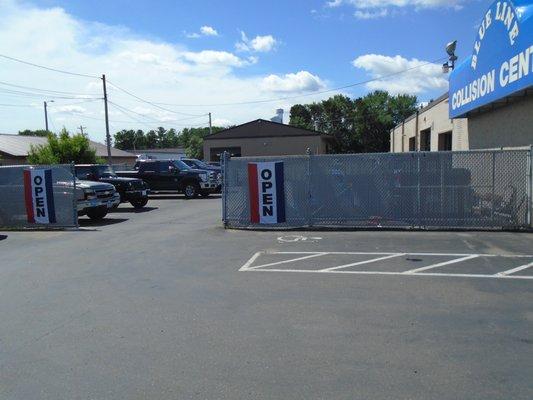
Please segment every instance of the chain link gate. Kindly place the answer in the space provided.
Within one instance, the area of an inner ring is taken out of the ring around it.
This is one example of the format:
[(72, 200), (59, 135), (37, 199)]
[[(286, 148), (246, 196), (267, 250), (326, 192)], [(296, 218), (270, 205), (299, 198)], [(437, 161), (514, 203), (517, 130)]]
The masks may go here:
[[(532, 227), (532, 150), (498, 150), (494, 151), (379, 153), (237, 158), (223, 157), (223, 219), (225, 227), (236, 228), (284, 228), (337, 227), (360, 228), (376, 227), (391, 228), (435, 228), (523, 229)], [(282, 161), (284, 166), (284, 195), (286, 220), (281, 223), (265, 225), (251, 222), (250, 197), (248, 182), (248, 163)]]

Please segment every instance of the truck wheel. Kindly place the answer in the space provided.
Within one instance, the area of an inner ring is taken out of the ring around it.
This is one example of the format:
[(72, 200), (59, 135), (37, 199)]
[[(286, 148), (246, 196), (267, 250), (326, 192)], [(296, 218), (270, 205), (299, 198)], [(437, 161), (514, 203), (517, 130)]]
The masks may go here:
[(200, 190), (199, 189), (199, 185), (196, 183), (187, 183), (185, 186), (184, 191), (185, 197), (188, 199), (192, 199), (197, 197)]
[(132, 206), (136, 209), (141, 209), (146, 206), (147, 202), (148, 204), (148, 200), (146, 197), (145, 199), (141, 199), (132, 201), (130, 202)]
[(87, 211), (87, 215), (91, 220), (96, 221), (102, 220), (107, 214), (108, 212), (107, 208), (101, 207), (99, 208), (91, 209)]

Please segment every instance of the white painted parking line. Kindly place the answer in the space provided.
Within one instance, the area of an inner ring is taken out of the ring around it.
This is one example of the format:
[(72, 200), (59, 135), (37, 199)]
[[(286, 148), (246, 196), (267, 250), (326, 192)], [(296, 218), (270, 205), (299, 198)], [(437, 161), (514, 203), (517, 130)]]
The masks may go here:
[(467, 274), (445, 273), (427, 273), (407, 274), (400, 272), (372, 271), (354, 271), (336, 270), (332, 271), (314, 270), (284, 269), (248, 269), (243, 271), (264, 272), (283, 272), (304, 273), (327, 274), (341, 274), (364, 275), (387, 275), (405, 277), (453, 277), (476, 278), (510, 279), (518, 279), (533, 280), (533, 276), (494, 275), (480, 274)]
[(258, 252), (257, 252), (242, 266), (240, 270), (245, 270), (249, 268), (255, 261), (259, 256), (263, 254), (264, 253), (260, 251)]
[(527, 264), (511, 269), (501, 272), (495, 275), (501, 276), (505, 276), (508, 275), (524, 270), (533, 266), (533, 262), (528, 264)]
[[(261, 268), (278, 265), (293, 262), (299, 261), (316, 257), (322, 256), (328, 254), (328, 253), (323, 252), (321, 253), (314, 253), (314, 254), (301, 257), (292, 259), (275, 262), (270, 263), (252, 267), (248, 267), (245, 269), (251, 270)], [(274, 253), (277, 254), (281, 254), (279, 253)]]
[[(420, 253), (398, 252), (391, 253), (385, 252), (298, 252), (279, 251), (259, 251), (252, 256), (238, 271), (275, 272), (285, 272), (331, 274), (374, 275), (404, 276), (449, 277), (505, 279), (515, 279), (533, 280), (533, 275), (512, 275), (515, 273), (533, 267), (533, 262), (526, 264), (494, 274), (474, 273), (440, 273), (433, 270), (437, 268), (481, 257), (488, 258), (498, 257), (514, 259), (521, 258), (533, 258), (533, 255), (491, 254), (465, 254), (443, 253)], [(383, 268), (383, 264), (379, 265), (379, 262), (403, 256), (411, 256), (432, 257), (436, 256), (453, 258), (453, 259), (419, 268), (405, 271), (389, 271), (369, 270), (365, 271), (355, 270), (347, 270), (345, 269), (354, 266), (377, 263), (379, 267)], [(350, 255), (359, 256), (364, 255), (377, 256), (371, 259), (320, 269), (315, 267), (298, 269), (292, 268), (269, 268), (271, 267), (329, 255)], [(286, 260), (257, 265), (252, 265), (263, 255), (288, 255), (301, 256)]]
[(405, 274), (412, 274), (422, 272), (427, 270), (436, 268), (460, 262), (479, 257), (479, 255), (475, 254), (451, 260), (435, 264), (430, 265), (428, 266), (410, 270), (403, 272)]
[(328, 268), (320, 270), (320, 271), (324, 272), (337, 270), (350, 267), (367, 264), (375, 262), (393, 258), (406, 255), (405, 253), (398, 253), (396, 254), (388, 255), (386, 256), (373, 259), (347, 264), (335, 267)]

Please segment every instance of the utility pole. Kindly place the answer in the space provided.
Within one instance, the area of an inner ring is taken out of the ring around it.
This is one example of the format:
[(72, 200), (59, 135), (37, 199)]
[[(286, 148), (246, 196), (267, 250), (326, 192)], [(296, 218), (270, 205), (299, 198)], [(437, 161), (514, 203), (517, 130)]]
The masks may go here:
[(84, 133), (84, 129), (86, 129), (86, 127), (85, 127), (81, 125), (80, 125), (78, 129), (80, 129), (81, 134), (83, 135)]
[(212, 116), (210, 111), (209, 114), (209, 134), (212, 134)]
[(44, 106), (45, 122), (45, 130), (48, 131), (48, 125), (47, 108), (47, 103), (48, 102), (44, 101)]
[[(48, 120), (47, 109), (47, 101), (44, 101), (44, 105), (45, 123), (45, 128), (48, 133), (49, 130)], [(49, 102), (54, 102), (54, 100), (50, 100)]]
[(107, 152), (108, 158), (108, 164), (110, 165), (112, 164), (111, 155), (111, 139), (109, 129), (108, 105), (108, 103), (106, 85), (106, 79), (105, 74), (102, 75), (103, 87), (104, 99), (105, 113), (106, 135)]

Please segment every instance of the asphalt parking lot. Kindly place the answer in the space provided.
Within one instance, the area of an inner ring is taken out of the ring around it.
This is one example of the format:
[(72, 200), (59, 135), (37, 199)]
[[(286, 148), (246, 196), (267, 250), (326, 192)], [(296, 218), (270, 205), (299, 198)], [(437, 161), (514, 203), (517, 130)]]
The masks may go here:
[(0, 232), (0, 399), (9, 399), (519, 399), (533, 399), (533, 266), (533, 234), (492, 232), (398, 232), (394, 231), (318, 232), (260, 232), (224, 230), (220, 223), (220, 198), (185, 201), (181, 196), (165, 195), (151, 200), (148, 208), (139, 213), (125, 204), (99, 224), (82, 217), (80, 232)]

